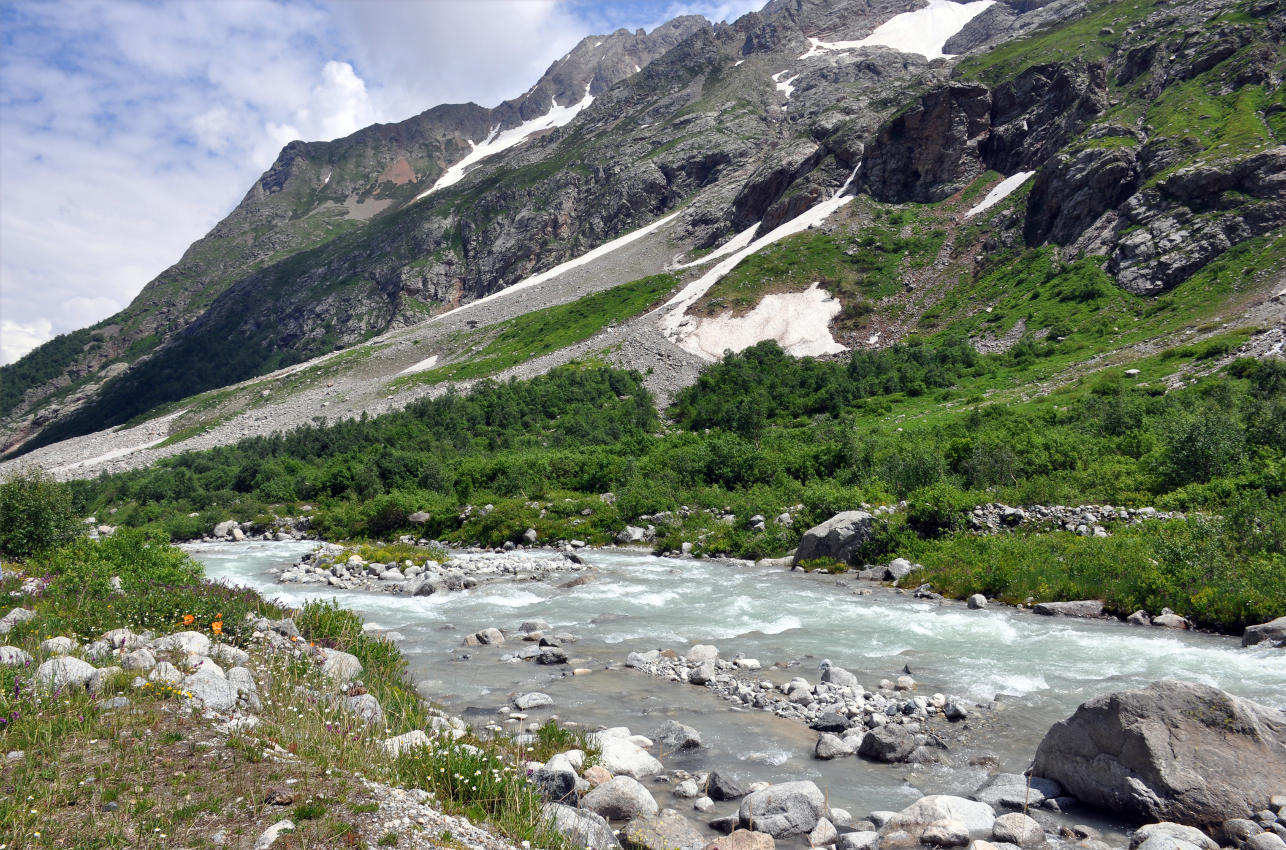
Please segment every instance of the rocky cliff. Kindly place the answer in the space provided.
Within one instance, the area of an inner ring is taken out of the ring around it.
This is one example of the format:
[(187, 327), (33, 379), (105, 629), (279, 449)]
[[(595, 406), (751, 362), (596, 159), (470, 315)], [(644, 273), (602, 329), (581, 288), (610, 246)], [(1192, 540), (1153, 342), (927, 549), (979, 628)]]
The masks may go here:
[[(1047, 247), (1065, 262), (1098, 257), (1121, 288), (1140, 295), (1166, 292), (1233, 248), (1286, 225), (1286, 104), (1282, 95), (1284, 4), (1279, 0), (1208, 0), (1187, 4), (1012, 0), (947, 10), (965, 22), (939, 34), (927, 25), (912, 44), (881, 30), (895, 15), (925, 10), (920, 0), (777, 0), (730, 25), (683, 17), (654, 31), (586, 38), (523, 97), (490, 110), (470, 105), (437, 107), (400, 124), (375, 126), (331, 143), (291, 143), (228, 218), (147, 288), (128, 309), (96, 330), (100, 342), (69, 354), (63, 378), (31, 385), (3, 421), (10, 451), (125, 421), (161, 404), (354, 344), (498, 291), (679, 210), (679, 248), (710, 249), (748, 227), (763, 235), (846, 186), (881, 205), (937, 205), (989, 175), (1034, 174), (1001, 215), (990, 217), (986, 245), (1009, 251)], [(520, 141), (438, 182), (479, 143), (515, 131)], [(553, 109), (574, 107), (574, 119), (527, 132)]]

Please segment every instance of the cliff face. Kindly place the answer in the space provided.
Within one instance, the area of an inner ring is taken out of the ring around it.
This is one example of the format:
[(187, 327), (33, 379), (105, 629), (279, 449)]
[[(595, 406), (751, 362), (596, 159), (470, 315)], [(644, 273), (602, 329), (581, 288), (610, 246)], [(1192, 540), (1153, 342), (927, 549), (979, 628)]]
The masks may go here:
[[(1286, 225), (1286, 106), (1282, 92), (1283, 0), (1212, 0), (1181, 4), (1014, 0), (947, 10), (966, 22), (938, 32), (925, 23), (907, 43), (880, 29), (892, 16), (925, 8), (920, 0), (775, 0), (729, 26), (683, 17), (655, 30), (586, 38), (521, 98), (496, 107), (440, 106), (399, 124), (374, 126), (332, 143), (291, 143), (225, 220), (143, 291), (127, 310), (95, 329), (99, 343), (70, 354), (59, 378), (33, 384), (3, 422), (10, 449), (122, 422), (152, 407), (342, 347), (502, 289), (683, 207), (687, 243), (708, 248), (753, 224), (764, 234), (846, 185), (885, 203), (937, 204), (987, 172), (1035, 172), (1019, 217), (997, 222), (996, 244), (1055, 247), (1066, 258), (1099, 255), (1122, 287), (1140, 294), (1166, 291), (1239, 243)], [(473, 150), (471, 144), (493, 144), (496, 154), (441, 178)]]

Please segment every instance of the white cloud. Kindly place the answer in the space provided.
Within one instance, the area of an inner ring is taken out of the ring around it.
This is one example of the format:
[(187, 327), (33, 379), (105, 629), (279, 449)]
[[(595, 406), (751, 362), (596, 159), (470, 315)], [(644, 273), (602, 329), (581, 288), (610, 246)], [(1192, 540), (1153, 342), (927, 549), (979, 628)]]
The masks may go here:
[(53, 337), (51, 321), (44, 319), (39, 319), (31, 323), (20, 323), (0, 318), (0, 364), (11, 363), (33, 348), (47, 341)]

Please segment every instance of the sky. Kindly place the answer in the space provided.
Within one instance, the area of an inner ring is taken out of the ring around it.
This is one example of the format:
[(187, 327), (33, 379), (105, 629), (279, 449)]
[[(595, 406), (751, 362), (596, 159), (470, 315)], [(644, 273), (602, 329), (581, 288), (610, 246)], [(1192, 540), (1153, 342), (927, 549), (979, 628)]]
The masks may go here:
[(193, 0), (153, 3), (130, 0), (0, 0), (0, 363), (8, 363), (55, 335), (85, 327), (116, 312), (231, 210), (288, 141), (338, 139), (374, 122), (399, 121), (440, 103), (473, 101), (488, 107), (523, 93), (556, 60), (586, 35), (654, 26), (683, 13), (730, 21), (763, 5), (764, 0)]

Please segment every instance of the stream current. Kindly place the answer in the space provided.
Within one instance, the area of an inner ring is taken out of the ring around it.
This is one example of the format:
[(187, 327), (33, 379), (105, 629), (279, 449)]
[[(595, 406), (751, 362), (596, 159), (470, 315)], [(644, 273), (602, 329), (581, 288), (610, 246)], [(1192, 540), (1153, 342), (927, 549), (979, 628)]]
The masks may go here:
[[(270, 570), (291, 565), (314, 546), (311, 542), (198, 543), (183, 547), (205, 567), (208, 578), (249, 587), (294, 607), (313, 599), (334, 599), (398, 642), (423, 693), (474, 725), (506, 719), (511, 696), (537, 690), (554, 697), (552, 709), (529, 712), (528, 723), (550, 715), (587, 726), (625, 726), (646, 736), (670, 718), (696, 727), (704, 746), (684, 754), (661, 754), (667, 769), (728, 771), (742, 781), (812, 779), (827, 793), (830, 805), (846, 807), (859, 819), (871, 810), (899, 810), (926, 792), (967, 795), (995, 769), (1019, 773), (1028, 766), (1046, 729), (1094, 696), (1170, 677), (1203, 683), (1286, 710), (1286, 652), (1241, 646), (1236, 638), (1088, 620), (1044, 617), (1002, 606), (969, 611), (963, 603), (928, 601), (847, 577), (665, 558), (618, 550), (582, 550), (593, 580), (571, 589), (535, 581), (489, 583), (466, 591), (419, 597), (277, 583)], [(868, 690), (910, 668), (923, 696), (938, 692), (962, 698), (971, 714), (945, 765), (883, 765), (852, 758), (821, 762), (810, 757), (817, 735), (800, 724), (759, 710), (735, 708), (705, 689), (649, 677), (619, 665), (631, 651), (671, 648), (680, 653), (693, 643), (715, 644), (726, 659), (739, 653), (762, 662), (759, 678), (782, 682), (799, 675), (815, 683), (823, 657), (853, 672)], [(565, 645), (571, 666), (547, 667), (499, 660), (523, 644), (464, 649), (463, 636), (491, 625), (510, 633), (527, 620), (544, 620), (554, 631), (575, 633), (580, 640)], [(657, 801), (684, 811), (685, 804), (656, 787)], [(570, 676), (571, 667), (591, 668), (590, 675)], [(969, 764), (991, 755), (992, 766)], [(1095, 822), (1077, 811), (1078, 822)]]

